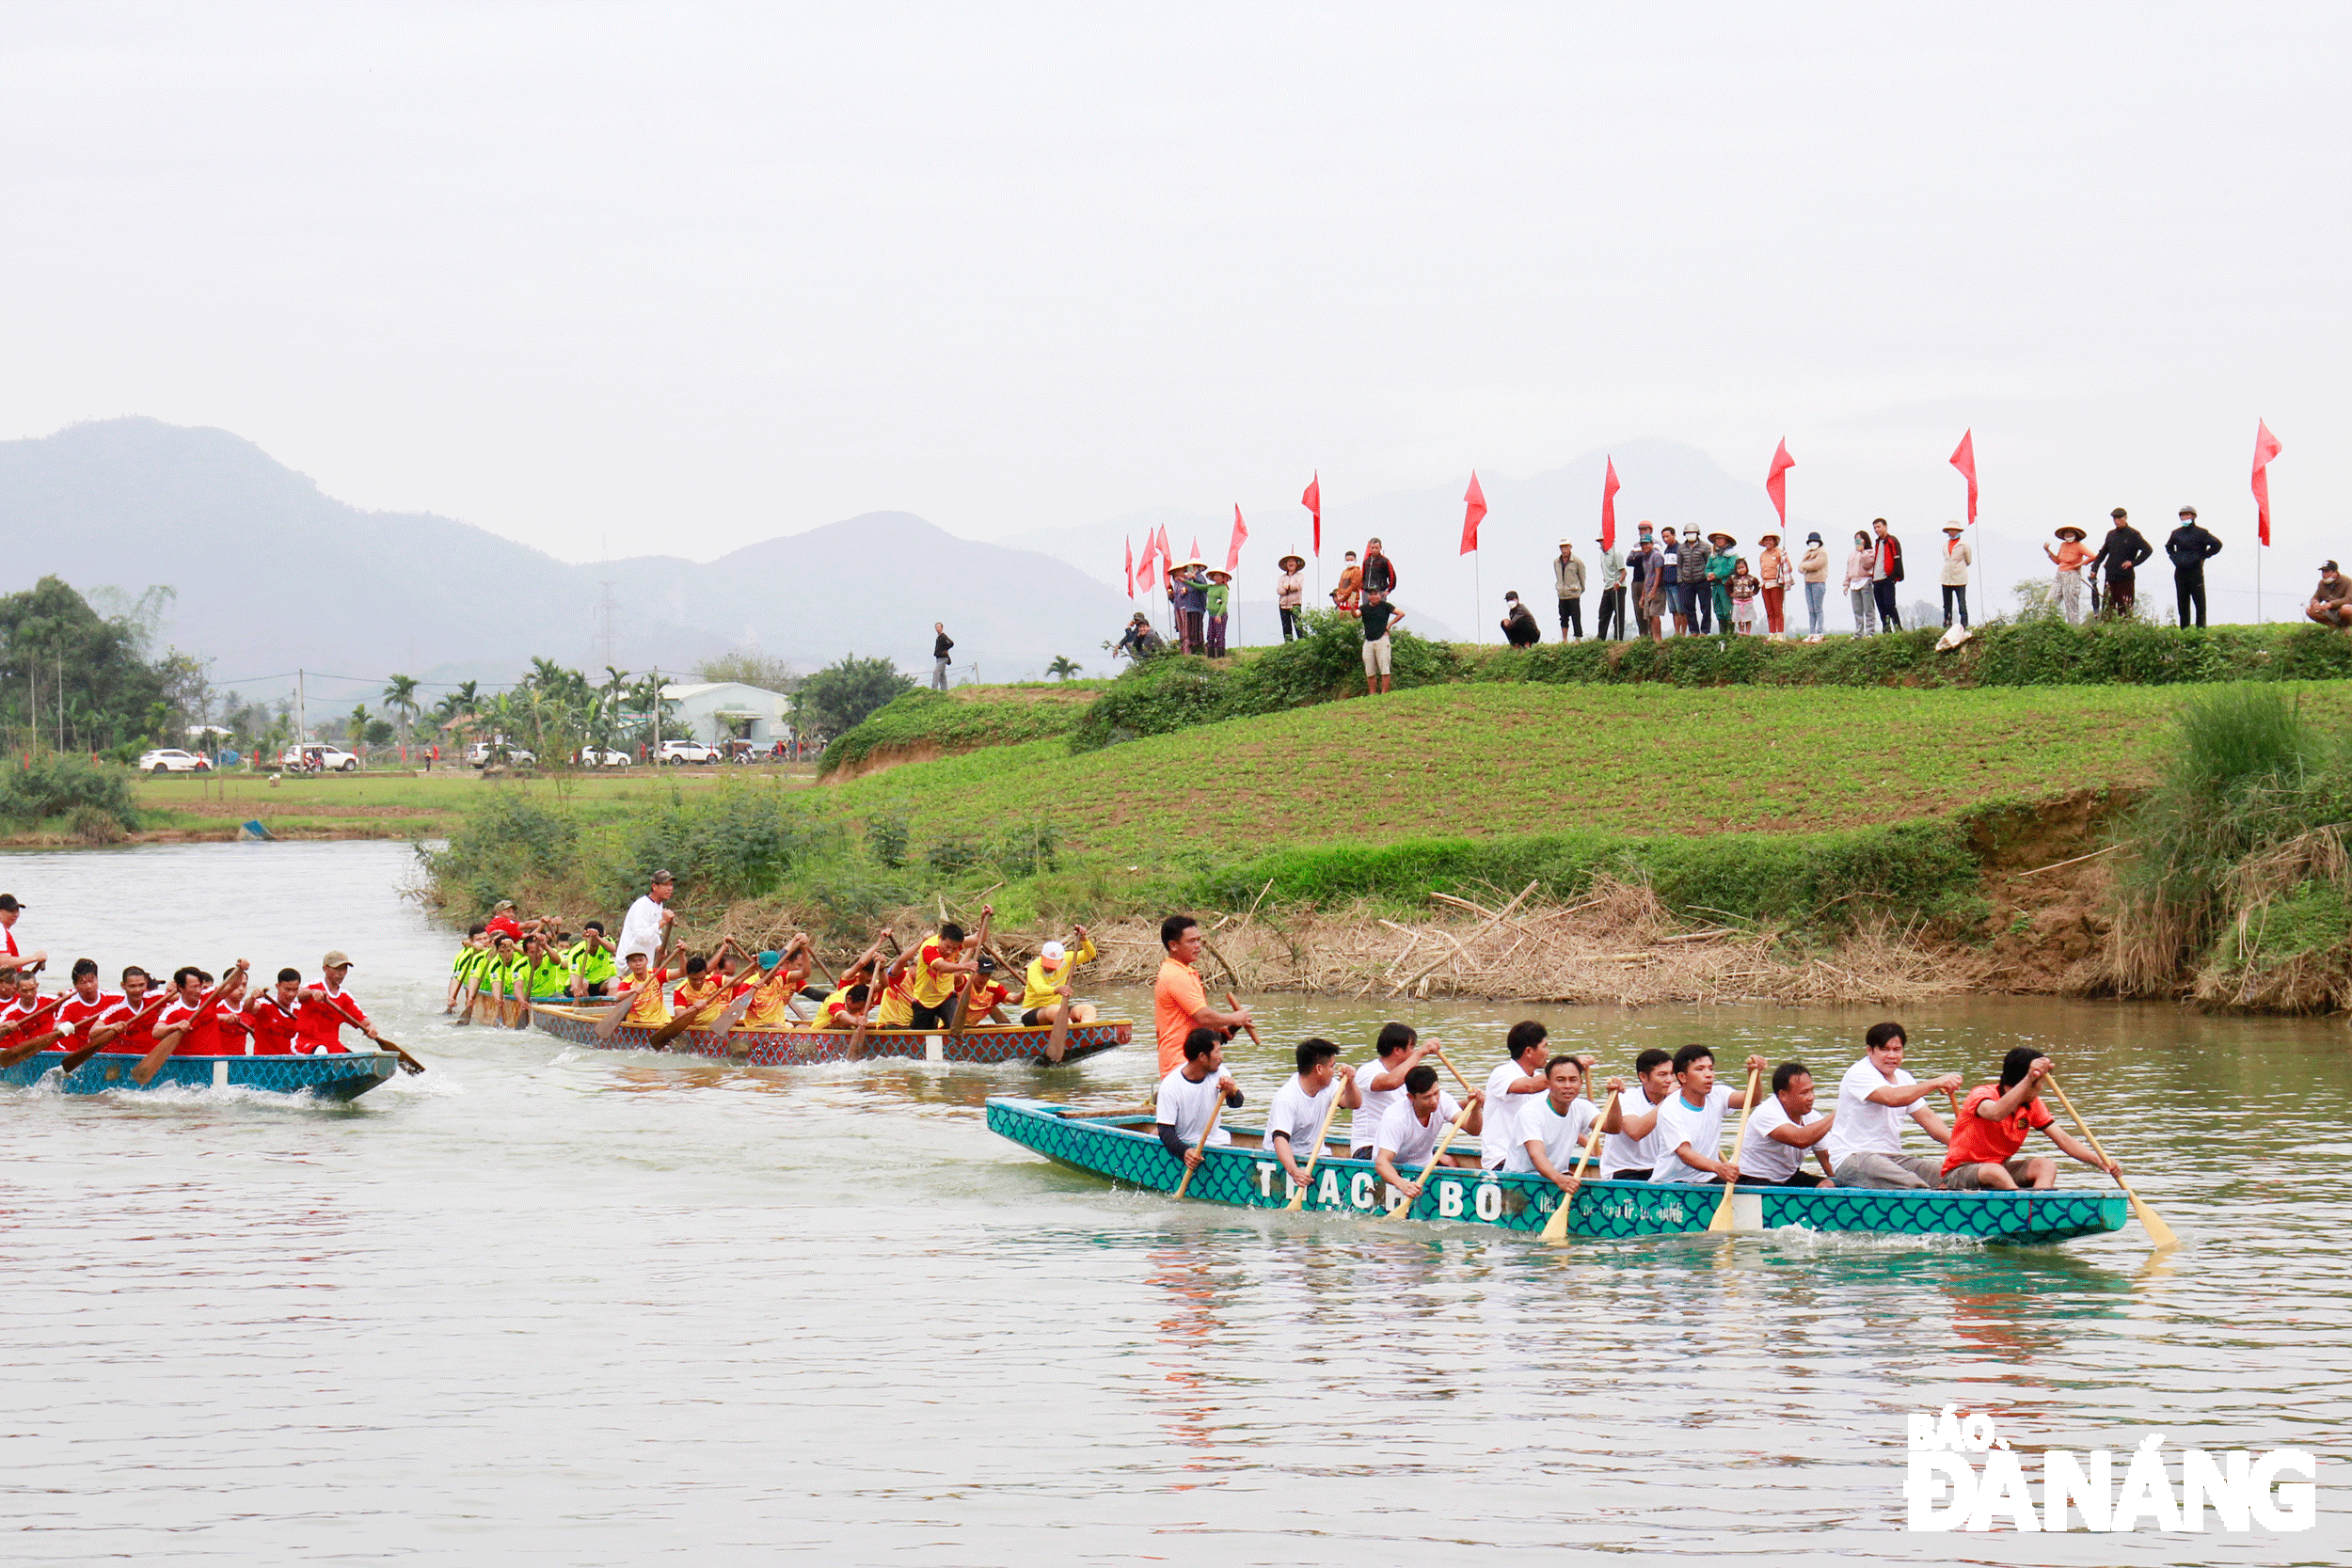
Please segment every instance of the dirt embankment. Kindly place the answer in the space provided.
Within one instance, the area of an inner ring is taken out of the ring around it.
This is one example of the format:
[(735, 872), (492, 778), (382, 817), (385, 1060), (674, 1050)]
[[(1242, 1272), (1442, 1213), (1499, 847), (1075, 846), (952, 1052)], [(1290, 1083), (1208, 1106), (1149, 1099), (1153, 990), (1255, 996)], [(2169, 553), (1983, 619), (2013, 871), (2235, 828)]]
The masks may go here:
[(855, 762), (844, 765), (824, 775), (819, 782), (828, 784), (841, 784), (909, 764), (937, 760), (979, 749), (978, 745), (946, 747), (933, 740), (879, 746)]

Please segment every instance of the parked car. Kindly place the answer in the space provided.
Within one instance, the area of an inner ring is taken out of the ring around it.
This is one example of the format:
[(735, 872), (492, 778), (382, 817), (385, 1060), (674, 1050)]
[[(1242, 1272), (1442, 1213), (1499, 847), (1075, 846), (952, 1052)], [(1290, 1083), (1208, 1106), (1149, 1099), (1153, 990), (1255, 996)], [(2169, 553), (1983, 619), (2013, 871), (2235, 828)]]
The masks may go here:
[(354, 753), (333, 745), (307, 744), (302, 746), (289, 748), (280, 753), (278, 764), (282, 768), (300, 771), (316, 772), (330, 771), (354, 772), (359, 769), (360, 761)]
[(512, 745), (501, 739), (487, 742), (480, 741), (472, 743), (467, 750), (466, 760), (472, 767), (480, 769), (495, 760), (502, 761), (511, 766), (531, 766), (535, 764), (535, 754), (527, 749)]
[(678, 766), (690, 763), (706, 764), (715, 763), (721, 761), (721, 753), (712, 747), (696, 740), (663, 740), (657, 753), (656, 759), (658, 763)]
[(137, 761), (140, 770), (156, 773), (183, 772), (205, 772), (211, 770), (211, 764), (205, 757), (177, 749), (158, 749), (144, 752)]
[(576, 759), (577, 766), (587, 768), (626, 768), (631, 765), (631, 757), (625, 752), (590, 747), (581, 749)]

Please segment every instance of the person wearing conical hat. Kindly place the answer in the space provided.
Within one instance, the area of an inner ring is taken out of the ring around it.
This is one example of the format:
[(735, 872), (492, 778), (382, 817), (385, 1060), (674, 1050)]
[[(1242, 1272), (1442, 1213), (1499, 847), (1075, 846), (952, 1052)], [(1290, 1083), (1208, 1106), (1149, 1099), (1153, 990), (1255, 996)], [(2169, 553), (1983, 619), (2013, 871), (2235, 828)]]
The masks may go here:
[(1210, 568), (1207, 573), (1209, 585), (1204, 592), (1204, 611), (1205, 653), (1212, 657), (1224, 657), (1226, 634), (1229, 618), (1231, 573), (1222, 568)]
[(2083, 591), (2082, 566), (2092, 559), (2093, 553), (2085, 545), (2086, 530), (2067, 524), (2055, 530), (2054, 536), (2060, 542), (2055, 551), (2046, 543), (2043, 550), (2055, 566), (2054, 594), (2064, 621), (2070, 626), (2078, 626), (2082, 623)]
[(1791, 574), (1788, 560), (1778, 532), (1768, 531), (1758, 537), (1759, 552), (1756, 566), (1768, 636), (1778, 637), (1786, 636), (1785, 599)]
[(1943, 625), (1947, 631), (1951, 628), (1956, 609), (1960, 626), (1964, 630), (1969, 625), (1966, 594), (1972, 554), (1963, 538), (1965, 527), (1956, 520), (1944, 526), (1947, 540), (1946, 552), (1941, 564), (1939, 582), (1942, 591)]
[(1726, 532), (1717, 531), (1706, 536), (1712, 552), (1707, 564), (1707, 588), (1712, 610), (1712, 629), (1727, 634), (1734, 630), (1730, 584), (1739, 568), (1739, 559), (1734, 553), (1738, 541)]
[(1303, 557), (1293, 553), (1282, 556), (1277, 563), (1281, 573), (1278, 585), (1278, 606), (1283, 641), (1289, 642), (1300, 635), (1300, 617), (1303, 601), (1303, 572), (1306, 562)]

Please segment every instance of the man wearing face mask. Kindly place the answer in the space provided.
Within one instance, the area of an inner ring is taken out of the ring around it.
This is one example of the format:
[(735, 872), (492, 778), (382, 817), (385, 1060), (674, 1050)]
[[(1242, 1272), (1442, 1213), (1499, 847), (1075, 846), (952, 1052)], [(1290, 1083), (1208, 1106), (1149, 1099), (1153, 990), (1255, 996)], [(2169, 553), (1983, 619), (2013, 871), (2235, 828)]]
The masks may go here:
[(2179, 512), (2179, 525), (2168, 538), (2165, 549), (2174, 567), (2178, 626), (2206, 626), (2206, 593), (2203, 563), (2222, 549), (2221, 541), (2199, 525), (2196, 508), (2184, 505)]

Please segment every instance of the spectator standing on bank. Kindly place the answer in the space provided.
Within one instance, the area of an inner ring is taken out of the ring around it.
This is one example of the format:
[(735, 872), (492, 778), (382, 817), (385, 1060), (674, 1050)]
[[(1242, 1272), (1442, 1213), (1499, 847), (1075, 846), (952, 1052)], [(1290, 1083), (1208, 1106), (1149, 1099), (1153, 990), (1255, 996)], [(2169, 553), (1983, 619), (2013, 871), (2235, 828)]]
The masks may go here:
[(2222, 549), (2221, 541), (2199, 525), (2196, 508), (2185, 505), (2179, 512), (2180, 526), (2168, 537), (2166, 551), (2174, 568), (2178, 626), (2204, 627), (2207, 623), (2204, 562)]
[(1629, 636), (1626, 617), (1625, 560), (1623, 553), (1611, 546), (1607, 541), (1597, 538), (1597, 567), (1599, 589), (1596, 618), (1595, 637), (1598, 640), (1611, 640), (1613, 631), (1614, 639), (1623, 640)]
[(1392, 561), (1383, 553), (1382, 541), (1375, 536), (1368, 541), (1362, 565), (1362, 587), (1367, 594), (1375, 591), (1392, 597), (1399, 580)]
[(1540, 626), (1515, 591), (1505, 594), (1506, 609), (1505, 616), (1501, 625), (1507, 643), (1514, 648), (1527, 648), (1539, 644), (1541, 637)]
[(1732, 630), (1732, 609), (1729, 586), (1739, 563), (1731, 553), (1736, 546), (1737, 540), (1724, 531), (1708, 535), (1712, 551), (1708, 565), (1708, 589), (1712, 614), (1711, 629), (1729, 634)]
[(1204, 652), (1206, 604), (1209, 584), (1205, 570), (1205, 563), (1196, 559), (1184, 563), (1184, 573), (1180, 584), (1179, 604), (1184, 629), (1184, 652), (1194, 654)]
[(1847, 562), (1845, 583), (1851, 606), (1855, 636), (1873, 635), (1877, 629), (1873, 583), (1875, 553), (1869, 532), (1858, 530), (1854, 536), (1854, 548)]
[(1807, 641), (1819, 641), (1825, 635), (1824, 606), (1829, 558), (1820, 534), (1817, 531), (1807, 534), (1806, 547), (1798, 563), (1798, 571), (1804, 582), (1808, 618)]
[(1663, 641), (1665, 622), (1671, 618), (1677, 635), (1687, 634), (1688, 627), (1680, 584), (1680, 544), (1675, 529), (1666, 526), (1661, 530), (1660, 552), (1656, 574), (1657, 586), (1654, 596), (1658, 608), (1654, 613), (1656, 640)]
[(1652, 537), (1651, 526), (1645, 521), (1640, 525), (1636, 546), (1625, 558), (1629, 597), (1633, 617), (1633, 635), (1638, 638), (1655, 638), (1657, 610), (1653, 594), (1660, 563), (1658, 548)]
[(2125, 509), (2118, 507), (2110, 514), (2114, 524), (2093, 561), (2093, 572), (2105, 567), (2105, 610), (2111, 615), (2120, 619), (2132, 613), (2136, 601), (2136, 573), (2137, 566), (2152, 557), (2154, 549), (2130, 524)]
[(2086, 531), (2067, 524), (2057, 529), (2054, 535), (2060, 543), (2056, 552), (2044, 546), (2045, 554), (2055, 565), (2054, 595), (2066, 624), (2076, 626), (2082, 623), (2083, 581), (2081, 568), (2092, 559), (2092, 552), (2085, 546)]
[(1282, 556), (1278, 563), (1281, 575), (1278, 586), (1278, 604), (1283, 641), (1295, 641), (1300, 631), (1300, 614), (1303, 602), (1303, 572), (1307, 562), (1295, 553)]
[(1367, 590), (1360, 612), (1364, 639), (1363, 660), (1367, 678), (1368, 695), (1380, 694), (1391, 690), (1392, 682), (1392, 645), (1390, 629), (1405, 618), (1404, 612), (1392, 605), (1380, 591)]
[(944, 691), (947, 689), (947, 674), (951, 651), (955, 644), (944, 630), (944, 623), (935, 623), (934, 663), (931, 683), (932, 689)]
[(1790, 576), (1789, 562), (1777, 532), (1767, 532), (1759, 537), (1759, 555), (1756, 568), (1768, 634), (1777, 637), (1785, 634), (1785, 597)]
[(1872, 570), (1872, 585), (1880, 625), (1886, 631), (1900, 631), (1901, 626), (1897, 602), (1897, 586), (1905, 579), (1906, 572), (1900, 542), (1890, 531), (1884, 518), (1873, 520), (1874, 541)]
[(1208, 573), (1210, 582), (1204, 593), (1206, 653), (1212, 657), (1224, 657), (1229, 616), (1231, 574), (1220, 568), (1211, 568)]
[(1586, 584), (1586, 568), (1584, 561), (1575, 554), (1570, 540), (1563, 539), (1559, 544), (1559, 552), (1554, 563), (1555, 586), (1558, 602), (1559, 623), (1564, 642), (1582, 636), (1581, 602)]
[(1677, 635), (1711, 631), (1711, 595), (1708, 578), (1709, 548), (1694, 529), (1686, 531), (1678, 550), (1677, 587), (1680, 602), (1676, 625)]
[(1331, 595), (1335, 606), (1341, 612), (1352, 615), (1359, 613), (1362, 576), (1356, 551), (1345, 551), (1344, 563)]
[(1955, 520), (1943, 528), (1947, 539), (1939, 577), (1942, 600), (1943, 625), (1947, 630), (1952, 626), (1956, 607), (1960, 626), (1964, 629), (1969, 626), (1966, 594), (1973, 555), (1963, 539), (1964, 526)]
[(1743, 558), (1737, 560), (1727, 583), (1733, 623), (1738, 635), (1753, 635), (1756, 630), (1756, 602), (1761, 592), (1760, 579), (1749, 570), (1749, 562)]

